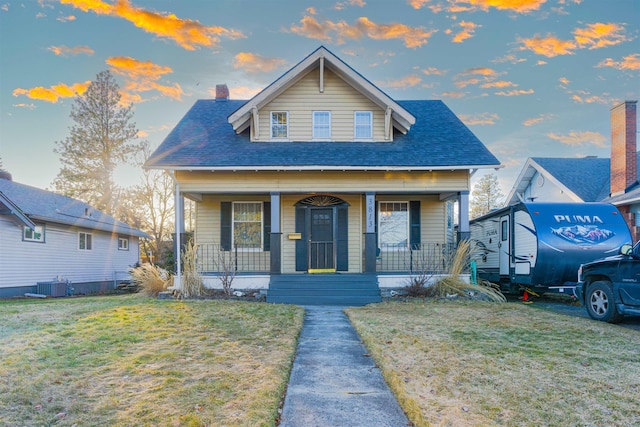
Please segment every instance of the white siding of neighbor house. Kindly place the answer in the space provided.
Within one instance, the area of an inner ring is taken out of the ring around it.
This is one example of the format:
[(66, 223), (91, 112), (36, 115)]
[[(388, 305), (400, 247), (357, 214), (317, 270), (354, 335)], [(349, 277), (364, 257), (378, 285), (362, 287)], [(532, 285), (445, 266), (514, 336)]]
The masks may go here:
[[(130, 246), (128, 251), (118, 250), (118, 235), (49, 223), (45, 224), (45, 243), (22, 241), (22, 227), (7, 216), (0, 216), (0, 288), (9, 288), (21, 286), (32, 286), (39, 282), (55, 280), (59, 276), (77, 283), (113, 280), (115, 271), (123, 272), (139, 261), (139, 238), (128, 236)], [(92, 234), (92, 251), (82, 251), (78, 249), (78, 235), (80, 231)]]
[(261, 108), (259, 112), (259, 135), (253, 140), (260, 141), (271, 141), (270, 127), (271, 111), (287, 111), (289, 123), (289, 140), (296, 141), (312, 141), (312, 111), (331, 111), (331, 141), (352, 141), (354, 137), (354, 111), (373, 111), (373, 140), (384, 141), (384, 127), (385, 112), (379, 107), (349, 85), (328, 69), (324, 70), (324, 92), (319, 91), (319, 70), (315, 69), (301, 79), (271, 102)]
[(537, 172), (532, 177), (528, 186), (523, 193), (523, 200), (527, 202), (531, 201), (542, 202), (580, 202), (584, 201), (566, 192), (550, 179)]

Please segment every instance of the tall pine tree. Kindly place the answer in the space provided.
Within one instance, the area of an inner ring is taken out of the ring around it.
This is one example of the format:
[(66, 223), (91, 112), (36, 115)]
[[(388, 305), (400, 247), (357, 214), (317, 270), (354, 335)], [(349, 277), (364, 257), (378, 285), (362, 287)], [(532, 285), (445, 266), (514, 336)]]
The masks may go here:
[(501, 207), (503, 195), (496, 174), (490, 173), (481, 177), (474, 186), (470, 207), (471, 208), (470, 217), (475, 218), (483, 215), (494, 209)]
[(100, 72), (83, 94), (77, 96), (69, 117), (76, 123), (70, 129), (70, 135), (63, 141), (56, 142), (55, 153), (60, 155), (62, 168), (53, 182), (53, 187), (58, 192), (85, 201), (98, 209), (111, 215), (115, 214), (117, 206), (118, 189), (113, 179), (114, 172), (117, 166), (129, 162), (133, 159), (133, 155), (140, 150), (140, 145), (135, 143), (138, 131), (135, 124), (131, 122), (133, 117), (132, 106), (122, 107), (119, 103), (121, 98), (118, 85), (109, 70)]

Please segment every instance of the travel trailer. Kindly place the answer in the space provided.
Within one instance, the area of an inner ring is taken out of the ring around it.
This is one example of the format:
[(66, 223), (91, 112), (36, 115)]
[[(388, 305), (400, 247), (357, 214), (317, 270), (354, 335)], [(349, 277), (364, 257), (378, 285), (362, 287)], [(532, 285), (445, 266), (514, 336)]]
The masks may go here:
[(479, 278), (501, 285), (503, 292), (518, 292), (523, 289), (529, 289), (535, 292), (547, 292), (572, 293), (577, 281), (577, 271), (581, 264), (600, 258), (615, 255), (623, 244), (633, 242), (623, 217), (614, 205), (603, 203), (527, 203), (523, 202), (494, 211), (470, 221), (470, 236)]

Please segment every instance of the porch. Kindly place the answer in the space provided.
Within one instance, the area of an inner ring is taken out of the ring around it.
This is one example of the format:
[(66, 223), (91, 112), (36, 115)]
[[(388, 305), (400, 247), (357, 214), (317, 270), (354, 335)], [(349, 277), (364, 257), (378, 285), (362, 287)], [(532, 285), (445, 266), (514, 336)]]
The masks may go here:
[[(455, 252), (455, 246), (451, 243), (423, 243), (415, 245), (380, 245), (376, 252), (375, 271), (368, 271), (368, 273), (397, 273), (410, 275), (417, 274), (432, 274), (436, 275), (445, 274), (450, 270), (451, 261)], [(196, 264), (198, 272), (202, 274), (210, 274), (231, 273), (235, 274), (256, 273), (264, 273), (269, 274), (271, 270), (271, 253), (255, 245), (236, 245), (230, 250), (225, 250), (222, 245), (215, 243), (197, 244), (197, 257)], [(309, 253), (319, 252), (312, 248), (313, 243), (310, 243)], [(364, 252), (362, 257), (364, 261)]]

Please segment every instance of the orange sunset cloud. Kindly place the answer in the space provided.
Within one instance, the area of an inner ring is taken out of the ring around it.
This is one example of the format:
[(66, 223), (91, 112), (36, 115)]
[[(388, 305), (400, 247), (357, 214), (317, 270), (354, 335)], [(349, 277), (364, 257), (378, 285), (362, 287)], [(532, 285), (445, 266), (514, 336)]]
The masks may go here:
[(494, 113), (482, 113), (475, 115), (467, 115), (461, 114), (460, 119), (467, 125), (494, 125), (499, 118), (498, 114)]
[(71, 98), (86, 91), (91, 82), (88, 81), (83, 83), (76, 83), (70, 86), (63, 83), (46, 88), (41, 86), (29, 89), (17, 88), (12, 92), (13, 96), (24, 95), (32, 99), (41, 100), (53, 103), (57, 103), (60, 98)]
[(562, 40), (552, 35), (548, 35), (544, 37), (537, 35), (532, 38), (519, 40), (522, 44), (519, 50), (530, 50), (539, 55), (550, 57), (573, 54), (575, 50), (584, 48), (595, 49), (616, 45), (631, 39), (624, 34), (624, 28), (617, 24), (612, 23), (608, 24), (598, 23), (590, 24), (583, 28), (574, 29), (574, 40)]
[(309, 38), (330, 42), (334, 40), (333, 33), (337, 43), (343, 43), (345, 39), (357, 40), (365, 36), (375, 40), (401, 39), (407, 48), (416, 48), (426, 44), (428, 40), (435, 32), (435, 30), (427, 31), (422, 27), (412, 27), (402, 24), (395, 23), (391, 24), (377, 24), (365, 17), (361, 17), (357, 19), (354, 25), (349, 24), (344, 21), (334, 22), (327, 20), (321, 23), (311, 16), (306, 16), (301, 19), (301, 26), (291, 26), (289, 30), (290, 32)]
[(435, 13), (445, 9), (449, 12), (455, 13), (460, 12), (464, 12), (478, 10), (487, 11), (492, 7), (499, 10), (505, 10), (525, 14), (539, 9), (548, 0), (449, 0), (446, 7), (440, 4), (429, 4), (431, 0), (408, 0), (407, 3), (415, 9), (419, 9), (428, 5), (429, 8)]
[(640, 70), (640, 54), (633, 54), (626, 56), (620, 61), (616, 61), (611, 58), (607, 58), (599, 63), (598, 62), (597, 67), (611, 67), (615, 68), (619, 70)]
[(404, 89), (415, 86), (422, 82), (422, 79), (417, 75), (413, 74), (400, 79), (377, 83), (381, 86), (396, 89)]
[(248, 73), (252, 73), (270, 72), (283, 66), (287, 63), (285, 60), (277, 58), (266, 58), (259, 55), (247, 52), (240, 52), (235, 56), (233, 64), (235, 69), (241, 69)]
[(118, 17), (127, 20), (147, 32), (172, 40), (185, 49), (194, 51), (198, 46), (213, 47), (218, 45), (221, 36), (231, 39), (246, 38), (241, 32), (218, 26), (206, 26), (195, 20), (181, 19), (174, 14), (163, 14), (134, 7), (129, 0), (118, 0), (114, 5), (100, 0), (60, 0), (61, 3), (70, 5), (85, 12), (91, 11), (97, 14)]
[(73, 55), (77, 55), (81, 54), (92, 55), (94, 54), (94, 50), (87, 46), (68, 47), (64, 45), (58, 46), (51, 46), (47, 49), (52, 52), (56, 55), (65, 57)]
[[(123, 102), (141, 102), (140, 97), (131, 96), (141, 92), (145, 92), (155, 90), (159, 92), (164, 96), (179, 100), (184, 93), (179, 84), (170, 85), (165, 85), (158, 82), (165, 74), (174, 72), (170, 67), (157, 65), (149, 61), (141, 61), (128, 57), (112, 57), (107, 59), (106, 63), (111, 66), (111, 70), (116, 74), (123, 76), (126, 82), (122, 89), (124, 99)], [(129, 93), (129, 96), (124, 95)]]
[(473, 22), (462, 21), (458, 24), (464, 29), (453, 37), (452, 41), (456, 43), (460, 43), (469, 38), (473, 37), (474, 31), (475, 33), (476, 28), (481, 27)]
[(558, 141), (563, 144), (575, 146), (591, 144), (601, 148), (606, 148), (607, 138), (598, 132), (587, 131), (583, 132), (572, 131), (567, 135), (560, 135), (553, 133), (548, 133), (547, 136), (552, 139)]

